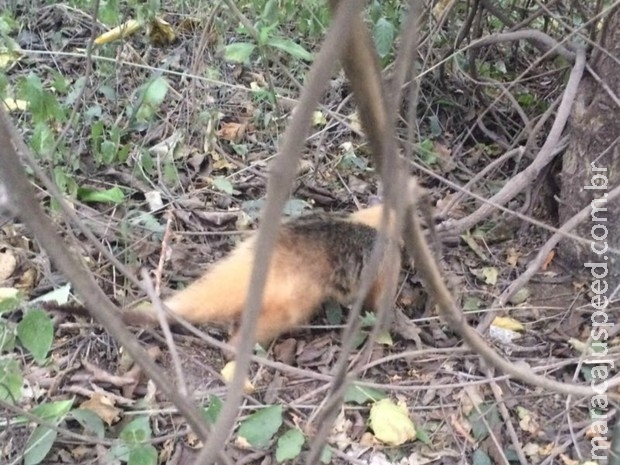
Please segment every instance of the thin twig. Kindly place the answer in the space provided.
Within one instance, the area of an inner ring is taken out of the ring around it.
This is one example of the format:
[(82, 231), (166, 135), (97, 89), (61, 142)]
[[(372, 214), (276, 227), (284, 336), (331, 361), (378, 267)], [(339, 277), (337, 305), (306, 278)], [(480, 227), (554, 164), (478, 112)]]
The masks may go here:
[(189, 395), (184, 375), (183, 368), (170, 327), (167, 316), (160, 298), (155, 289), (152, 281), (147, 270), (143, 267), (141, 274), (143, 282), (143, 286), (151, 302), (163, 332), (165, 340), (171, 356), (177, 380), (177, 385), (180, 395), (185, 396)]

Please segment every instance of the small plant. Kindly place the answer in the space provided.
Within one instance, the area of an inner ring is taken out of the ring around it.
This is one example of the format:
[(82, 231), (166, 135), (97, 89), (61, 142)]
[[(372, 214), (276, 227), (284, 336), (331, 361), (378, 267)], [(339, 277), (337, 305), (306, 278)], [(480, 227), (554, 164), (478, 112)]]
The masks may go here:
[[(277, 13), (277, 0), (269, 0), (265, 3), (254, 27), (258, 35), (254, 41), (240, 41), (232, 43), (226, 46), (224, 50), (224, 55), (227, 60), (243, 63), (249, 63), (251, 56), (257, 50), (261, 56), (266, 57), (275, 50), (281, 51), (295, 58), (308, 61), (312, 60), (312, 54), (299, 44), (293, 40), (289, 39), (278, 33), (278, 29), (282, 23), (280, 17)], [(248, 37), (252, 37), (253, 33), (243, 25), (239, 27), (238, 32)]]

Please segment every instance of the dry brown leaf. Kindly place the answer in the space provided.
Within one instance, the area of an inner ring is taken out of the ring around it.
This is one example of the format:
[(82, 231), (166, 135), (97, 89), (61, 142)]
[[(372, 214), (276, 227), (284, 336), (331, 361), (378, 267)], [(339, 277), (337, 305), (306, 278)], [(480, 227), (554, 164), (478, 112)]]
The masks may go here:
[(451, 5), (452, 1), (453, 0), (439, 0), (441, 1), (437, 2), (433, 8), (433, 13), (436, 18), (438, 18), (442, 16), (444, 12), (448, 9), (449, 5)]
[(216, 135), (222, 139), (237, 143), (241, 140), (244, 135), (248, 125), (247, 121), (243, 123), (231, 122), (221, 123), (220, 129), (218, 131)]
[(373, 434), (369, 432), (365, 432), (360, 439), (359, 444), (364, 447), (374, 447), (379, 443), (375, 438)]
[(38, 272), (36, 268), (29, 268), (23, 272), (19, 278), (15, 285), (18, 289), (26, 290), (30, 290), (34, 288), (38, 280)]
[(535, 435), (540, 431), (540, 425), (537, 419), (535, 414), (528, 410), (522, 407), (517, 407), (517, 414), (519, 418), (519, 425), (522, 430)]
[(182, 19), (178, 26), (178, 30), (182, 32), (195, 33), (201, 31), (202, 27), (202, 23), (199, 19), (193, 18), (187, 18)]
[(451, 415), (450, 419), (450, 423), (453, 428), (457, 434), (467, 440), (472, 445), (476, 443), (475, 439), (470, 434), (471, 429), (471, 425), (465, 420), (461, 418), (457, 418), (456, 415)]
[(252, 80), (250, 83), (250, 87), (254, 90), (258, 90), (268, 88), (268, 84), (263, 74), (259, 72), (249, 71), (248, 69), (247, 76)]
[(551, 250), (545, 259), (542, 265), (541, 264), (541, 269), (542, 271), (546, 271), (553, 260), (555, 256), (555, 250)]
[(93, 451), (92, 446), (86, 446), (78, 445), (70, 448), (70, 452), (72, 457), (82, 463), (86, 457), (91, 456)]
[(351, 420), (347, 419), (342, 409), (334, 422), (330, 436), (330, 442), (334, 443), (341, 450), (346, 449), (351, 443), (350, 432), (353, 424)]
[(566, 465), (580, 465), (582, 462), (573, 459), (567, 455), (563, 453), (561, 454), (560, 455), (560, 460), (561, 458), (563, 464)]
[(115, 407), (113, 401), (103, 393), (95, 393), (92, 397), (81, 404), (80, 408), (93, 412), (107, 424), (111, 425), (120, 419), (120, 417), (122, 410)]
[(521, 253), (517, 251), (517, 249), (513, 247), (509, 247), (506, 252), (507, 257), (506, 258), (506, 263), (512, 267), (514, 268), (516, 266), (521, 255)]
[(460, 409), (462, 413), (466, 416), (470, 414), (475, 408), (483, 403), (483, 397), (480, 393), (478, 386), (470, 386), (457, 392), (454, 396), (455, 400), (459, 401), (460, 405)]

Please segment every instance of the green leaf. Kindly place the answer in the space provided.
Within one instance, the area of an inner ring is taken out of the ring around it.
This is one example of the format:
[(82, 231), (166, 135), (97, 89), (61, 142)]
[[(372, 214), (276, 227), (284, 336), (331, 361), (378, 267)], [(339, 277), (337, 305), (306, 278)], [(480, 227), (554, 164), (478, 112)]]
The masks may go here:
[(480, 449), (476, 449), (473, 454), (472, 459), (472, 464), (475, 465), (492, 465), (493, 463), (490, 458), (484, 451)]
[(268, 24), (276, 22), (279, 10), (277, 0), (266, 0), (263, 10), (261, 14), (261, 18), (264, 22)]
[(123, 428), (119, 436), (122, 441), (129, 445), (137, 444), (141, 444), (150, 439), (152, 433), (148, 417), (139, 417), (132, 421)]
[[(69, 107), (73, 106), (76, 100), (82, 91), (82, 90), (87, 84), (85, 76), (80, 76), (75, 82), (72, 89), (68, 94), (65, 99), (65, 105), (69, 106)], [(65, 80), (65, 82), (68, 88), (68, 84)]]
[(431, 438), (427, 430), (426, 430), (422, 428), (417, 428), (416, 431), (416, 439), (427, 445), (431, 445)]
[(283, 51), (296, 58), (307, 61), (311, 61), (313, 59), (313, 55), (302, 47), (302, 46), (288, 39), (275, 37), (272, 37), (266, 40), (267, 45), (277, 48)]
[(67, 174), (64, 170), (65, 168), (57, 165), (54, 169), (54, 179), (58, 187), (62, 192), (67, 193), (74, 196), (77, 192), (78, 187), (74, 179)]
[(269, 39), (270, 39), (271, 33), (278, 25), (278, 24), (279, 23), (275, 22), (269, 26), (267, 26), (259, 27), (258, 34), (258, 43), (261, 47), (262, 46), (268, 43)]
[(377, 389), (369, 387), (361, 386), (354, 384), (350, 385), (345, 394), (344, 402), (348, 402), (355, 403), (360, 405), (370, 401), (373, 402), (383, 399), (387, 397), (385, 393)]
[(78, 199), (87, 203), (89, 202), (110, 203), (118, 205), (124, 202), (125, 198), (123, 190), (117, 186), (112, 188), (104, 190), (100, 190), (83, 187), (78, 188)]
[(74, 402), (72, 398), (68, 400), (48, 402), (39, 405), (33, 408), (30, 413), (31, 413), (41, 419), (55, 423), (60, 423), (71, 409)]
[(362, 318), (361, 324), (362, 328), (370, 328), (374, 326), (376, 324), (377, 318), (376, 314), (371, 312), (365, 312)]
[(53, 342), (53, 338), (54, 330), (52, 321), (44, 311), (36, 309), (27, 313), (17, 327), (17, 334), (21, 343), (33, 356), (36, 362), (40, 364), (44, 362)]
[(130, 446), (124, 443), (119, 442), (115, 442), (109, 450), (105, 457), (104, 463), (115, 463), (118, 461), (128, 462), (131, 448), (135, 446)]
[(24, 457), (24, 465), (36, 465), (42, 462), (46, 457), (53, 445), (57, 436), (57, 431), (40, 425), (36, 427), (26, 443)]
[(57, 100), (54, 95), (44, 89), (41, 79), (34, 73), (30, 73), (27, 77), (20, 81), (18, 96), (29, 103), (29, 110), (32, 116), (34, 124), (46, 122), (50, 122), (54, 116), (60, 113)]
[[(283, 214), (289, 216), (295, 217), (300, 215), (306, 211), (311, 209), (311, 205), (307, 202), (303, 200), (295, 198), (287, 200), (283, 209)], [(245, 201), (242, 204), (242, 210), (250, 216), (250, 218), (255, 219), (260, 216), (260, 211), (264, 206), (265, 202), (265, 198), (255, 200)]]
[(203, 414), (206, 420), (210, 424), (215, 424), (218, 418), (220, 413), (223, 406), (222, 400), (217, 396), (213, 395), (209, 395), (208, 402), (209, 400), (209, 406), (203, 410)]
[(247, 64), (251, 55), (256, 47), (253, 43), (240, 42), (236, 42), (228, 45), (224, 49), (224, 57), (226, 60), (240, 63)]
[(54, 135), (51, 129), (45, 122), (40, 122), (35, 125), (32, 136), (30, 145), (33, 150), (37, 155), (42, 156), (47, 156), (51, 155), (49, 151), (50, 147), (54, 146)]
[(168, 187), (177, 184), (180, 179), (178, 171), (175, 164), (171, 162), (168, 162), (163, 164), (163, 175), (164, 181)]
[(435, 165), (438, 161), (438, 157), (434, 150), (434, 142), (430, 139), (423, 139), (418, 145), (419, 155), (421, 160), (425, 163), (429, 165)]
[(260, 198), (262, 199), (250, 200), (242, 202), (241, 207), (242, 211), (243, 211), (252, 219), (257, 219), (260, 215), (260, 211), (263, 207), (265, 203), (265, 198)]
[(307, 202), (303, 200), (295, 198), (287, 200), (283, 209), (283, 214), (289, 216), (295, 217), (301, 215), (303, 212), (311, 209), (311, 205)]
[[(13, 329), (8, 325), (6, 321), (0, 319), (0, 352), (13, 352), (15, 345), (15, 337)], [(2, 394), (0, 393), (0, 398), (2, 398)], [(0, 387), (0, 391), (3, 389)]]
[(0, 314), (12, 311), (16, 309), (19, 305), (21, 301), (20, 294), (18, 290), (14, 288), (8, 288), (0, 287)]
[(273, 405), (260, 410), (251, 415), (241, 423), (238, 433), (241, 437), (245, 438), (252, 446), (259, 448), (263, 448), (267, 446), (272, 438), (278, 430), (282, 424), (283, 409), (281, 405)]
[(222, 176), (215, 176), (211, 181), (214, 187), (219, 190), (229, 195), (233, 195), (234, 191), (233, 185), (229, 180)]
[[(57, 71), (52, 71), (53, 78), (51, 86), (59, 93), (64, 94), (68, 91), (69, 87), (69, 82), (67, 78)], [(79, 81), (81, 80), (85, 82), (86, 78), (82, 77), (77, 80)]]
[(64, 285), (45, 294), (38, 297), (30, 302), (30, 304), (45, 302), (56, 302), (61, 305), (66, 304), (69, 300), (71, 288), (71, 284), (69, 283)]
[(9, 359), (0, 359), (0, 399), (13, 404), (19, 401), (22, 396), (22, 387), (23, 377), (19, 365), (15, 360)]
[(326, 465), (331, 464), (332, 462), (332, 451), (330, 447), (330, 446), (325, 445), (321, 453), (320, 460), (320, 462)]
[(148, 151), (145, 150), (140, 153), (140, 157), (139, 162), (141, 168), (146, 174), (150, 174), (154, 173), (156, 168), (156, 164), (152, 156)]
[(342, 324), (343, 320), (343, 310), (340, 304), (333, 300), (329, 300), (325, 305), (325, 310), (327, 322), (331, 325), (338, 325)]
[(149, 444), (131, 448), (127, 462), (127, 465), (156, 465), (158, 456), (156, 448)]
[(395, 33), (394, 25), (384, 17), (382, 17), (375, 23), (373, 31), (374, 39), (378, 54), (382, 59), (390, 53), (394, 39)]
[(305, 440), (303, 433), (297, 428), (290, 429), (280, 437), (277, 442), (276, 457), (277, 462), (280, 463), (286, 460), (292, 460), (299, 456), (300, 453)]
[(480, 298), (473, 296), (467, 296), (469, 297), (465, 297), (463, 304), (463, 310), (466, 312), (471, 312), (480, 310), (482, 307), (483, 302)]
[(468, 420), (472, 428), (472, 434), (476, 440), (480, 441), (486, 438), (490, 433), (487, 427), (493, 428), (501, 423), (501, 418), (497, 408), (494, 404), (482, 403), (467, 416)]
[(118, 151), (118, 145), (110, 140), (105, 140), (101, 142), (100, 148), (101, 162), (108, 165), (113, 164), (116, 158), (116, 155)]
[(99, 438), (103, 438), (105, 434), (105, 426), (102, 419), (93, 412), (85, 409), (75, 409), (70, 412), (70, 416), (79, 423), (84, 429), (84, 435), (94, 436)]
[(148, 105), (153, 107), (157, 107), (163, 103), (169, 89), (169, 85), (167, 80), (163, 77), (160, 76), (152, 80), (146, 87), (144, 91), (144, 97), (143, 102)]
[(128, 217), (127, 223), (121, 223), (121, 227), (132, 227), (130, 228), (138, 227), (163, 237), (166, 228), (155, 216), (149, 213), (145, 213), (140, 211), (130, 211)]

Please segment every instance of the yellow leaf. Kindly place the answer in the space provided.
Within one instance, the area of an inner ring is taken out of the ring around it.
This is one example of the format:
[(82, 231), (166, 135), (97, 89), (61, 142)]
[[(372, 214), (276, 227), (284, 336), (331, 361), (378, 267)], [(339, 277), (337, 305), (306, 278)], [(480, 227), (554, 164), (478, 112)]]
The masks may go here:
[(95, 40), (95, 44), (100, 45), (112, 42), (121, 39), (125, 38), (132, 34), (136, 32), (142, 27), (141, 23), (135, 20), (129, 20), (124, 23), (99, 36)]
[(185, 18), (178, 24), (178, 28), (181, 32), (185, 32), (195, 34), (193, 33), (201, 32), (202, 23), (199, 19), (191, 18)]
[(569, 338), (568, 341), (569, 345), (573, 347), (576, 351), (582, 354), (585, 354), (590, 355), (592, 351), (590, 347), (585, 343), (577, 339), (573, 338)]
[(393, 341), (390, 333), (386, 330), (381, 330), (377, 335), (375, 342), (382, 345), (387, 346), (393, 346)]
[(148, 36), (151, 42), (154, 46), (161, 47), (166, 46), (172, 43), (176, 39), (176, 35), (171, 25), (163, 19), (156, 17), (150, 22), (149, 26)]
[(416, 438), (416, 433), (415, 426), (409, 417), (407, 408), (403, 405), (397, 405), (388, 397), (377, 402), (371, 407), (370, 414), (370, 426), (374, 433), (376, 438), (384, 443), (393, 446), (397, 446)]
[(17, 297), (19, 293), (19, 290), (15, 288), (4, 287), (0, 287), (0, 301), (7, 299), (11, 299)]
[(312, 121), (312, 125), (315, 126), (324, 126), (327, 122), (327, 120), (325, 116), (321, 111), (318, 110), (313, 112)]
[(486, 284), (493, 285), (497, 284), (497, 280), (499, 275), (499, 272), (497, 268), (493, 267), (483, 267), (481, 271), (482, 271), (482, 275), (484, 276), (484, 280)]
[(18, 43), (9, 37), (8, 36), (4, 36), (0, 44), (0, 69), (7, 69), (16, 63), (20, 59), (22, 55), (22, 51)]
[(26, 110), (28, 107), (28, 101), (16, 99), (8, 97), (4, 99), (4, 104), (6, 108), (9, 112), (17, 110), (22, 111)]
[(433, 9), (433, 13), (436, 18), (440, 18), (449, 7), (450, 6), (454, 3), (456, 3), (451, 0), (439, 0), (441, 1), (437, 2)]
[(492, 325), (502, 329), (506, 329), (514, 331), (522, 331), (526, 328), (517, 320), (513, 318), (509, 317), (497, 317), (493, 320)]
[[(224, 367), (221, 371), (221, 375), (226, 383), (230, 383), (233, 378), (236, 366), (236, 361), (229, 361)], [(244, 385), (244, 391), (248, 394), (255, 392), (255, 388), (251, 382), (246, 378)]]

